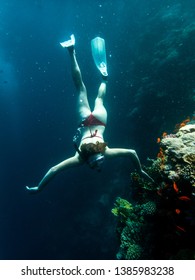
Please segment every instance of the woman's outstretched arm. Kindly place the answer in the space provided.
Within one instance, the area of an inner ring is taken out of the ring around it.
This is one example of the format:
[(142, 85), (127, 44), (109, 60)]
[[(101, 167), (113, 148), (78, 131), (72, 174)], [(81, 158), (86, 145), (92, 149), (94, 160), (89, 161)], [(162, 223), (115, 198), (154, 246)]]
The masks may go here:
[(31, 187), (26, 186), (26, 189), (31, 192), (34, 193), (41, 191), (51, 180), (52, 178), (60, 172), (65, 170), (66, 169), (73, 167), (78, 166), (82, 164), (80, 159), (78, 155), (79, 154), (74, 154), (76, 155), (72, 157), (65, 160), (49, 169), (49, 170), (45, 175), (38, 185), (39, 186)]
[(107, 147), (105, 152), (105, 156), (106, 158), (121, 157), (130, 157), (132, 160), (138, 173), (145, 178), (154, 183), (154, 180), (143, 170), (138, 156), (135, 150), (130, 149), (116, 148), (109, 148)]

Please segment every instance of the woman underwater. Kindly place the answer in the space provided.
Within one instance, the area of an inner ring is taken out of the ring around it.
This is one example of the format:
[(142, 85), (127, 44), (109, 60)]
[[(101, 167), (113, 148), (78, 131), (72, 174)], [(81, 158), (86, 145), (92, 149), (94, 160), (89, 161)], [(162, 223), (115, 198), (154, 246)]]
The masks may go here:
[[(75, 155), (50, 168), (49, 170), (42, 179), (37, 186), (32, 187), (26, 186), (27, 191), (35, 193), (41, 191), (49, 182), (52, 178), (62, 171), (66, 170), (66, 169), (79, 166), (86, 163), (91, 168), (100, 171), (105, 158), (122, 157), (128, 157), (132, 159), (136, 169), (139, 174), (152, 182), (154, 180), (142, 169), (140, 161), (135, 150), (119, 148), (109, 148), (105, 142), (103, 136), (107, 122), (107, 112), (103, 103), (106, 92), (108, 72), (107, 71), (106, 64), (103, 62), (99, 69), (102, 75), (102, 79), (95, 102), (94, 110), (91, 111), (88, 101), (87, 92), (76, 57), (75, 48), (75, 39), (74, 35), (71, 35), (71, 39), (62, 43), (61, 46), (67, 49), (70, 57), (72, 74), (73, 79), (78, 95), (78, 111), (80, 119), (80, 124), (77, 130), (77, 132), (73, 139), (74, 146), (76, 151)], [(79, 144), (76, 143), (80, 135), (81, 139)]]

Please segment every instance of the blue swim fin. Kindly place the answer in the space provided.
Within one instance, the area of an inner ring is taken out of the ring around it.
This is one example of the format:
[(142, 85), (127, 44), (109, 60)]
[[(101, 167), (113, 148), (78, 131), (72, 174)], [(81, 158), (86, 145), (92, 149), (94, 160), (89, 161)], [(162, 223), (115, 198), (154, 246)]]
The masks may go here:
[(96, 66), (99, 70), (103, 76), (108, 76), (107, 68), (106, 51), (105, 44), (105, 40), (99, 37), (97, 37), (92, 40), (91, 41), (91, 45), (92, 55)]

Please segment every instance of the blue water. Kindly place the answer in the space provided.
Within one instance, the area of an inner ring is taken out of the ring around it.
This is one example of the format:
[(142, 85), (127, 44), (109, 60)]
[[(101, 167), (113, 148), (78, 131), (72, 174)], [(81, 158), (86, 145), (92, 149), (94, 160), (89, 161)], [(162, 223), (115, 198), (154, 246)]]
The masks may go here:
[(108, 123), (105, 138), (110, 147), (124, 147), (136, 149), (142, 162), (146, 163), (146, 157), (155, 158), (158, 148), (155, 140), (165, 131), (171, 132), (176, 124), (192, 114), (194, 109), (195, 75), (195, 53), (194, 49), (195, 37), (194, 26), (195, 4), (193, 0), (170, 1), (150, 0), (81, 1), (37, 0), (26, 1), (20, 0), (2, 0), (0, 7), (0, 140), (1, 147), (0, 176), (0, 259), (115, 259), (118, 248), (115, 217), (110, 213), (116, 196), (125, 196), (130, 190), (130, 171), (134, 170), (130, 162), (120, 159), (105, 163), (103, 171), (97, 174), (86, 167), (66, 171), (54, 179), (41, 194), (31, 195), (24, 190), (26, 185), (35, 186), (50, 167), (70, 156), (75, 152), (71, 141), (77, 127), (76, 110), (76, 95), (70, 72), (70, 63), (68, 55), (58, 42), (68, 39), (70, 34), (75, 33), (77, 56), (89, 94), (89, 99), (92, 104), (101, 79), (93, 63), (90, 46), (90, 40), (97, 36), (103, 37), (106, 42), (109, 77), (108, 91), (105, 103), (108, 111)]

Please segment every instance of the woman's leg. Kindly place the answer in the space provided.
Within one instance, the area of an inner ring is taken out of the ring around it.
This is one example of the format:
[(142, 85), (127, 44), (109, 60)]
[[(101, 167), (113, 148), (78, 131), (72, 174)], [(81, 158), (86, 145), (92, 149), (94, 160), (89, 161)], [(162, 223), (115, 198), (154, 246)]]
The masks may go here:
[(105, 108), (103, 103), (104, 97), (106, 93), (107, 82), (105, 81), (103, 81), (100, 85), (98, 92), (97, 98), (95, 100), (95, 106), (93, 111), (92, 114), (102, 122), (106, 124), (107, 122), (107, 112)]
[(77, 61), (74, 46), (70, 46), (72, 47), (68, 47), (68, 50), (70, 55), (71, 63), (71, 67), (72, 75), (75, 86), (78, 93), (78, 109), (79, 115), (81, 119), (85, 118), (89, 116), (91, 112), (88, 101), (87, 95), (87, 91), (82, 79), (82, 75)]

